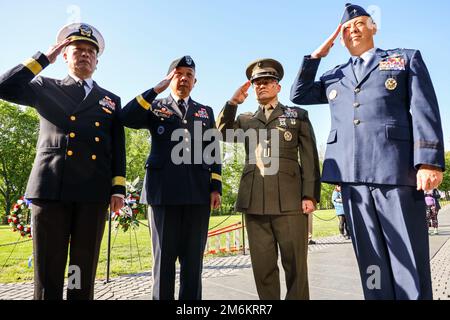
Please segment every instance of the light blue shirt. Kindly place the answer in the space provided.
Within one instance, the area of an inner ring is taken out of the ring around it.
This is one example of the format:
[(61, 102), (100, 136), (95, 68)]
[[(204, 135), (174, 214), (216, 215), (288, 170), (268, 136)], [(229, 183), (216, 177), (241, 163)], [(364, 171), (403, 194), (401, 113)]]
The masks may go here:
[(363, 63), (365, 67), (368, 65), (375, 56), (377, 49), (378, 48), (372, 48), (364, 53), (360, 56), (352, 56), (352, 59), (353, 65), (358, 57), (359, 58), (363, 59), (364, 62)]

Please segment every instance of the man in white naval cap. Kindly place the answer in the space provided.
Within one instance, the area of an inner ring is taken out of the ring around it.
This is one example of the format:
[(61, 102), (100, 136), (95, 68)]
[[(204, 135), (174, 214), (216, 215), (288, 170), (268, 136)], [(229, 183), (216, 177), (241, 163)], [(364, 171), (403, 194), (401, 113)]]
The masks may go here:
[[(90, 25), (77, 23), (66, 26), (59, 32), (56, 44), (45, 54), (39, 52), (31, 58), (0, 76), (0, 98), (15, 103), (34, 107), (40, 115), (40, 131), (36, 157), (27, 187), (26, 198), (32, 201), (33, 237), (35, 263), (34, 274), (34, 299), (39, 300), (62, 300), (66, 263), (69, 254), (69, 272), (70, 278), (67, 295), (68, 300), (93, 300), (94, 283), (102, 237), (108, 210), (117, 211), (122, 207), (125, 193), (125, 147), (124, 130), (118, 121), (118, 113), (121, 109), (120, 98), (100, 87), (91, 79), (104, 48), (104, 40), (100, 33)], [(68, 67), (68, 76), (62, 81), (39, 76), (42, 70), (54, 62), (62, 52)]]

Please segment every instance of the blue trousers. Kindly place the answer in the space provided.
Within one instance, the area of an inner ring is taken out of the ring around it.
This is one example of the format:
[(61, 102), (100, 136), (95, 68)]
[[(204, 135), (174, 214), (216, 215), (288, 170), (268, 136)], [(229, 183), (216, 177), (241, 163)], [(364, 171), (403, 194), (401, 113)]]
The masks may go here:
[(342, 192), (344, 208), (349, 224), (354, 248), (359, 266), (365, 298), (369, 300), (432, 300), (432, 292), (429, 249), (429, 241), (426, 223), (426, 212), (423, 192), (419, 192), (415, 188), (406, 186), (393, 186), (358, 184), (342, 184)]

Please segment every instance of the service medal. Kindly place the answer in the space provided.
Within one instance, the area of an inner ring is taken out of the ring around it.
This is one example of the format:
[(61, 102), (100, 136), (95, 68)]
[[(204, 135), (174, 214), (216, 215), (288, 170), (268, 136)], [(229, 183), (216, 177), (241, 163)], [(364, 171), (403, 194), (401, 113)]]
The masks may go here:
[(292, 133), (288, 131), (284, 133), (284, 135), (285, 141), (289, 142), (292, 141), (293, 137)]
[(398, 83), (395, 78), (391, 78), (387, 79), (387, 80), (385, 84), (386, 88), (390, 91), (392, 91), (396, 89), (398, 85)]

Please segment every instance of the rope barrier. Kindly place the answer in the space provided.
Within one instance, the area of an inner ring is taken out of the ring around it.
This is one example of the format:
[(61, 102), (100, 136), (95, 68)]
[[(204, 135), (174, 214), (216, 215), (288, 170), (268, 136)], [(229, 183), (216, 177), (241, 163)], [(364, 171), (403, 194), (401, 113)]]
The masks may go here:
[(314, 217), (322, 221), (326, 222), (330, 222), (338, 218), (336, 217), (338, 216), (335, 216), (331, 219), (325, 219), (321, 218), (316, 214), (314, 214)]
[(233, 216), (231, 215), (230, 215), (221, 222), (215, 226), (207, 230), (209, 231), (213, 230), (222, 225), (223, 224)]
[(0, 243), (0, 248), (10, 246), (21, 244), (25, 243), (30, 242), (33, 240), (31, 239), (27, 240), (25, 240), (11, 243), (1, 244)]

